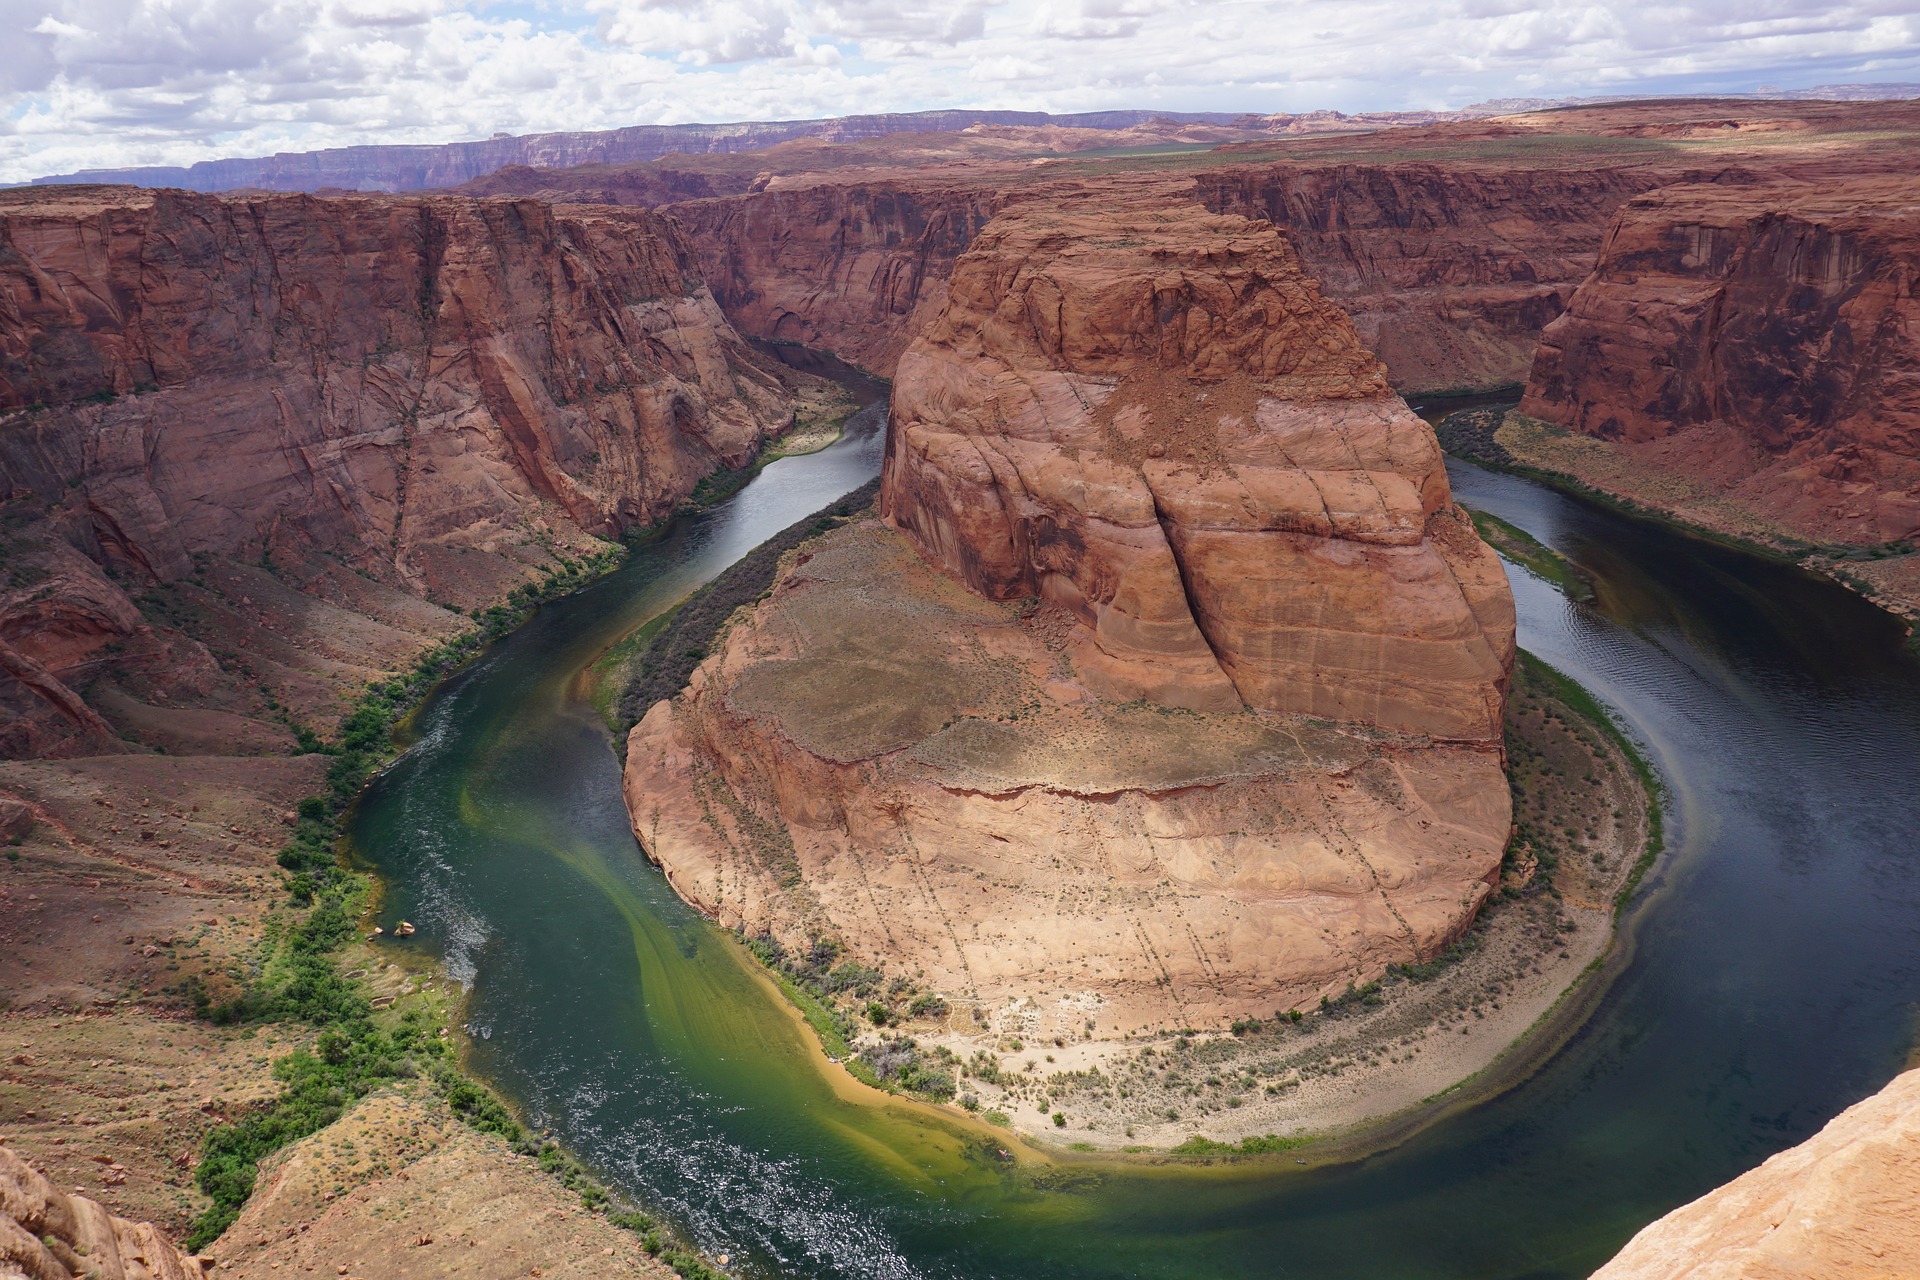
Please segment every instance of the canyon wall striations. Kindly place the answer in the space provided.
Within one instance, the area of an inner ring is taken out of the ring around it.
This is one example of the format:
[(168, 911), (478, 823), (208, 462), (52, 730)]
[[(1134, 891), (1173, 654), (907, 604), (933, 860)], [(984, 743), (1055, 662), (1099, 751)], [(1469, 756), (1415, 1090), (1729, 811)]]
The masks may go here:
[(630, 735), (626, 792), (638, 835), (684, 896), (729, 925), (802, 949), (827, 936), (894, 972), (913, 972), (1000, 1031), (1110, 1036), (1297, 1006), (1438, 949), (1465, 927), (1497, 877), (1509, 819), (1498, 724), (1513, 642), (1513, 609), (1499, 565), (1452, 504), (1433, 435), (1393, 393), (1343, 314), (1320, 296), (1273, 227), (1155, 197), (1116, 206), (1106, 197), (1016, 204), (991, 222), (959, 261), (945, 307), (899, 362), (881, 509), (798, 551), (769, 598), (733, 624), (680, 699), (656, 704)]
[(1497, 741), (1513, 642), (1513, 613), (1501, 567), (1451, 503), (1442, 457), (1430, 430), (1388, 389), (1384, 369), (1303, 271), (1271, 225), (1145, 200), (1125, 214), (1024, 206), (977, 240), (954, 275), (948, 307), (900, 361), (881, 510), (932, 558), (991, 600), (1036, 596), (1068, 610), (1082, 626), (1074, 660), (1106, 696), (1218, 711), (1248, 706), (1459, 739)]
[[(1197, 201), (1217, 212), (1263, 219), (1281, 228), (1326, 296), (1346, 310), (1399, 389), (1430, 391), (1501, 387), (1523, 382), (1540, 329), (1561, 312), (1576, 286), (1592, 269), (1603, 228), (1618, 205), (1664, 180), (1656, 170), (1475, 169), (1426, 163), (1242, 164), (1201, 169), (1174, 199)], [(763, 191), (671, 204), (667, 211), (684, 222), (707, 278), (727, 315), (747, 333), (823, 346), (884, 375), (939, 308), (953, 265), (994, 212), (1023, 200), (1068, 199), (1095, 182), (1043, 182), (1045, 169), (975, 180), (960, 172), (945, 180), (821, 175)], [(675, 174), (597, 175), (584, 171), (562, 186), (597, 198), (638, 199), (689, 180)], [(1112, 179), (1120, 200), (1138, 182)]]
[(471, 606), (489, 602), (541, 565), (586, 552), (625, 528), (663, 518), (713, 469), (742, 464), (793, 416), (782, 369), (753, 352), (719, 314), (672, 222), (638, 209), (557, 210), (538, 201), (279, 197), (232, 199), (126, 189), (55, 188), (10, 193), (0, 200), (0, 485), (19, 538), (0, 604), (0, 659), (13, 677), (4, 700), (41, 727), (7, 749), (38, 752), (112, 741), (61, 678), (111, 644), (147, 645), (151, 634), (122, 585), (183, 583), (213, 559), (289, 566), (312, 558), (411, 598)]
[(1738, 186), (1679, 185), (1648, 194), (1624, 206), (1608, 232), (1596, 269), (1574, 294), (1568, 312), (1545, 330), (1520, 412), (1619, 445), (1645, 466), (1700, 482), (1809, 541), (1882, 545), (1920, 537), (1920, 187), (1912, 179), (1869, 176), (1840, 181), (1780, 181)]
[(911, 184), (879, 181), (871, 183), (821, 183), (724, 199), (673, 204), (667, 212), (684, 225), (708, 285), (730, 321), (756, 337), (829, 349), (845, 360), (887, 378), (914, 335), (940, 311), (953, 265), (1005, 199), (992, 189), (923, 189)]

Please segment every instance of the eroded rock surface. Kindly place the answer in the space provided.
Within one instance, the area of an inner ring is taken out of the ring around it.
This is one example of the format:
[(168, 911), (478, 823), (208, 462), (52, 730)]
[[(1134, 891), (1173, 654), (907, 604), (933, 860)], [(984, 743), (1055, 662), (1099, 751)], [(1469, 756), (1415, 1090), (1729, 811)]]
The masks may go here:
[(25, 1280), (78, 1280), (83, 1277), (112, 1277), (116, 1280), (201, 1280), (205, 1273), (197, 1257), (180, 1252), (149, 1223), (136, 1223), (114, 1216), (88, 1197), (64, 1194), (5, 1146), (0, 1146), (0, 1276)]
[(1359, 343), (1346, 316), (1321, 296), (1272, 227), (1186, 205), (1141, 206), (1123, 213), (1017, 208), (982, 235), (955, 272), (949, 306), (900, 361), (881, 510), (933, 558), (989, 599), (1046, 598), (1081, 622), (1073, 656), (1084, 677), (1105, 695), (1222, 712), (1246, 706), (1460, 739), (1496, 741), (1515, 624), (1503, 571), (1452, 503), (1441, 454), (1431, 432), (1387, 386), (1381, 363)]
[(1021, 205), (994, 221), (958, 266), (946, 310), (899, 364), (881, 521), (868, 517), (802, 548), (768, 600), (738, 619), (680, 699), (656, 704), (630, 736), (626, 791), (637, 833), (684, 896), (725, 923), (800, 948), (833, 937), (863, 961), (915, 975), (988, 1024), (1026, 1033), (1110, 1036), (1301, 1006), (1396, 963), (1431, 955), (1465, 927), (1497, 877), (1510, 814), (1497, 735), (1513, 640), (1513, 610), (1498, 563), (1453, 508), (1433, 434), (1395, 397), (1343, 314), (1320, 298), (1271, 227), (1159, 200), (1119, 211)]
[(1920, 237), (1920, 186), (1910, 178), (1853, 177), (1738, 186), (1682, 185), (1657, 191), (1627, 204), (1609, 231), (1598, 266), (1542, 340), (1521, 412), (1623, 446), (1640, 462), (1701, 483), (1813, 542), (1888, 543), (1920, 537)]
[(910, 975), (1008, 1032), (1108, 1036), (1304, 1006), (1390, 964), (1429, 955), (1462, 929), (1498, 874), (1509, 804), (1498, 756), (1238, 710), (1206, 712), (1099, 699), (1082, 680), (1070, 638), (1079, 626), (1062, 610), (988, 602), (925, 562), (901, 535), (871, 518), (810, 544), (768, 601), (735, 626), (680, 700), (656, 704), (629, 739), (626, 797), (640, 838), (683, 896), (730, 927), (771, 934), (796, 951), (832, 936), (865, 962)]
[(1757, 1168), (1643, 1229), (1593, 1280), (1786, 1280), (1790, 1277), (1819, 1277), (1823, 1280), (1883, 1280), (1920, 1275), (1920, 1071), (1908, 1071), (1879, 1093), (1849, 1108), (1808, 1141), (1776, 1155)]
[[(118, 188), (48, 188), (0, 197), (0, 493), (8, 535), (0, 576), (0, 705), (12, 713), (0, 750), (12, 755), (114, 751), (117, 736), (75, 692), (115, 652), (143, 661), (168, 647), (125, 590), (198, 581), (212, 561), (261, 566), (306, 581), (334, 577), (304, 616), (381, 593), (472, 608), (633, 524), (661, 519), (716, 467), (739, 465), (793, 417), (781, 370), (752, 351), (717, 311), (671, 222), (640, 210), (559, 211), (538, 201), (276, 197), (228, 199)], [(405, 600), (367, 605), (414, 642), (458, 627), (450, 613), (399, 620)], [(189, 643), (156, 663), (173, 671), (213, 671), (214, 659)], [(245, 631), (267, 621), (250, 590), (233, 599)], [(347, 644), (331, 660), (353, 667), (366, 649)]]

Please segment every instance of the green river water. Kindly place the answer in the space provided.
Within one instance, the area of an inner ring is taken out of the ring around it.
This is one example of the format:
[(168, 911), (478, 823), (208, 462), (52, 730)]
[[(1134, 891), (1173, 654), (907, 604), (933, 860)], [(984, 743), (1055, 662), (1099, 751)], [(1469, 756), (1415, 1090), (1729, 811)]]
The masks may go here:
[(605, 580), (548, 607), (441, 688), (413, 721), (410, 749), (365, 794), (351, 835), (388, 886), (380, 922), (416, 921), (412, 939), (469, 989), (470, 1066), (609, 1181), (751, 1275), (813, 1277), (1120, 1277), (1501, 1278), (1585, 1276), (1643, 1223), (1790, 1145), (1887, 1080), (1909, 1052), (1920, 985), (1920, 674), (1893, 621), (1829, 583), (1469, 466), (1452, 469), (1461, 498), (1521, 526), (1592, 573), (1600, 599), (1578, 606), (1515, 568), (1522, 643), (1596, 692), (1644, 739), (1673, 791), (1669, 851), (1623, 928), (1628, 957), (1583, 1029), (1515, 1088), (1447, 1116), (1390, 1150), (1348, 1163), (1296, 1165), (1292, 1156), (1207, 1167), (1006, 1163), (986, 1131), (848, 1087), (733, 941), (680, 903), (628, 834), (613, 742), (583, 697), (582, 673), (608, 647), (766, 538), (877, 473), (881, 415), (870, 410), (828, 451), (774, 463), (729, 502), (681, 521)]

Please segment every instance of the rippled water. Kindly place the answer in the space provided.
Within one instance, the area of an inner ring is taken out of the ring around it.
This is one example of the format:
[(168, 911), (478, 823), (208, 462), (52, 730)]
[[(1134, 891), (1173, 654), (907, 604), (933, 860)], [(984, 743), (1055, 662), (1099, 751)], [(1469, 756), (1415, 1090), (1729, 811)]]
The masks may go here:
[(840, 1096), (813, 1046), (731, 941), (682, 906), (628, 835), (613, 744), (578, 695), (577, 674), (611, 643), (780, 528), (865, 481), (879, 466), (877, 414), (829, 452), (775, 463), (730, 503), (684, 522), (610, 578), (547, 609), (448, 684), (420, 714), (415, 746), (369, 790), (353, 834), (390, 884), (384, 916), (421, 925), (413, 940), (471, 986), (472, 1066), (630, 1195), (668, 1212), (703, 1244), (763, 1274), (832, 1277), (1572, 1277), (1585, 1275), (1646, 1221), (1800, 1139), (1898, 1070), (1910, 1046), (1920, 988), (1920, 793), (1920, 676), (1892, 621), (1828, 583), (1578, 503), (1524, 481), (1456, 465), (1460, 496), (1527, 529), (1593, 572), (1599, 603), (1580, 607), (1515, 569), (1523, 644), (1600, 693), (1650, 745), (1675, 794), (1671, 849), (1628, 927), (1631, 957), (1584, 1029), (1524, 1084), (1361, 1163), (1301, 1171), (1288, 1160), (1195, 1170), (1070, 1166), (1038, 1179), (1006, 1167), (978, 1134), (909, 1104), (874, 1105)]

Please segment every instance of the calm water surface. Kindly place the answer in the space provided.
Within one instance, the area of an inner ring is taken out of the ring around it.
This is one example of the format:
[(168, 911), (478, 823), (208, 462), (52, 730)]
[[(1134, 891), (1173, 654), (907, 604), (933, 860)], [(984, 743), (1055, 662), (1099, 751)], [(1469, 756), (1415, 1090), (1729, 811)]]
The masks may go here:
[(550, 607), (446, 685), (416, 720), (417, 743), (366, 795), (353, 836), (390, 886), (382, 921), (415, 920), (415, 939), (470, 987), (471, 1065), (625, 1192), (668, 1213), (705, 1247), (758, 1274), (812, 1277), (1584, 1277), (1643, 1223), (1795, 1142), (1887, 1080), (1908, 1055), (1920, 991), (1920, 676), (1892, 621), (1828, 583), (1581, 504), (1521, 480), (1456, 465), (1460, 496), (1528, 530), (1593, 573), (1600, 600), (1580, 607), (1513, 569), (1523, 644), (1599, 693), (1648, 744), (1673, 789), (1672, 848), (1626, 929), (1631, 958), (1584, 1029), (1524, 1084), (1363, 1162), (1302, 1170), (1289, 1160), (1201, 1170), (1068, 1168), (1037, 1177), (1008, 1169), (979, 1136), (916, 1107), (848, 1102), (812, 1064), (818, 1053), (725, 936), (684, 907), (639, 852), (627, 829), (613, 744), (579, 694), (579, 673), (610, 644), (767, 537), (873, 476), (880, 460), (879, 414), (870, 414), (836, 447), (774, 464), (728, 504), (682, 522), (605, 581)]

